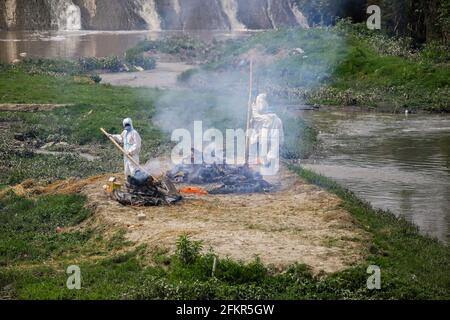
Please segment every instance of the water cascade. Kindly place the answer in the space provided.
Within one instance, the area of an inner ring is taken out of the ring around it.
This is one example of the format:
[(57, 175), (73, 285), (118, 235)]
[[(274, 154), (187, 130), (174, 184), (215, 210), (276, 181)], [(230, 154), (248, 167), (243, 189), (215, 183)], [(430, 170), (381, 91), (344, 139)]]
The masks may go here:
[(37, 1), (13, 0), (0, 0), (0, 28), (8, 30), (79, 30), (83, 28), (90, 30), (133, 30), (138, 29), (161, 30), (230, 30), (265, 29), (297, 26), (308, 27), (308, 23), (302, 11), (302, 7), (296, 4), (295, 0), (41, 0)]
[(277, 26), (275, 20), (273, 16), (272, 4), (272, 0), (267, 0), (267, 6), (266, 13), (272, 26), (272, 28), (277, 29)]
[(50, 0), (49, 3), (52, 10), (52, 25), (56, 26), (56, 29), (61, 30), (82, 30), (81, 19), (81, 12), (80, 8), (73, 3), (72, 0)]
[(140, 16), (144, 19), (148, 26), (149, 31), (150, 30), (154, 30), (158, 31), (161, 30), (161, 21), (159, 15), (157, 11), (155, 0), (140, 0), (141, 7)]
[(236, 0), (221, 0), (223, 10), (229, 21), (230, 22), (231, 30), (245, 30), (247, 29), (244, 24), (239, 21), (237, 16), (238, 14), (238, 4)]
[(291, 4), (291, 9), (299, 25), (300, 26), (306, 29), (310, 28), (309, 27), (308, 19), (305, 16), (300, 10), (295, 2)]

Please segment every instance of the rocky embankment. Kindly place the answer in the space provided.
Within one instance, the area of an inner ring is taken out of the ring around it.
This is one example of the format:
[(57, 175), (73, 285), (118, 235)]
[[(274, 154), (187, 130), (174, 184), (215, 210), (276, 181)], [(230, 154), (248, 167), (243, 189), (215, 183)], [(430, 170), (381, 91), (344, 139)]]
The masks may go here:
[(251, 29), (268, 29), (289, 26), (303, 25), (307, 28), (307, 20), (293, 0), (280, 1), (272, 0), (191, 0), (187, 1), (175, 0), (43, 0), (39, 1), (17, 0), (3, 0), (0, 4), (0, 29), (9, 30), (77, 30), (81, 29), (100, 30), (134, 30), (138, 29), (161, 30), (228, 30)]

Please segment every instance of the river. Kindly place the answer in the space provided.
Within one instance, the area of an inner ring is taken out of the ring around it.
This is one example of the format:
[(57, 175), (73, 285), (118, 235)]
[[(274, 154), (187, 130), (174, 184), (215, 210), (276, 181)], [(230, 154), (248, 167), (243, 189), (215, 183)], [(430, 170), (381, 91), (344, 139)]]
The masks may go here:
[(377, 208), (388, 210), (418, 225), (422, 232), (447, 243), (450, 239), (450, 116), (421, 114), (399, 115), (326, 110), (322, 111), (305, 111), (302, 116), (310, 120), (320, 131), (320, 138), (323, 143), (322, 150), (316, 158), (303, 163), (305, 167), (335, 180), (348, 188)]
[(200, 37), (207, 40), (215, 38), (222, 39), (240, 37), (251, 34), (258, 31), (227, 32), (219, 31), (183, 31), (81, 31), (0, 31), (0, 62), (11, 62), (19, 58), (21, 53), (27, 53), (27, 57), (42, 58), (56, 58), (75, 59), (81, 57), (94, 57), (117, 56), (123, 55), (127, 49), (133, 47), (140, 41), (145, 39), (154, 40), (165, 36), (177, 34), (187, 34)]

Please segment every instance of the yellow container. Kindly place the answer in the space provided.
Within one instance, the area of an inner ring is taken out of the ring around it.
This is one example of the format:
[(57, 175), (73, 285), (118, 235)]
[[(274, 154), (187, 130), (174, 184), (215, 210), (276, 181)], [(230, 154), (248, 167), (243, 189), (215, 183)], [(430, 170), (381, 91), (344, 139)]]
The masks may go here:
[(108, 193), (112, 193), (117, 190), (120, 190), (122, 186), (122, 184), (114, 182), (109, 182), (107, 186), (106, 192), (107, 191)]

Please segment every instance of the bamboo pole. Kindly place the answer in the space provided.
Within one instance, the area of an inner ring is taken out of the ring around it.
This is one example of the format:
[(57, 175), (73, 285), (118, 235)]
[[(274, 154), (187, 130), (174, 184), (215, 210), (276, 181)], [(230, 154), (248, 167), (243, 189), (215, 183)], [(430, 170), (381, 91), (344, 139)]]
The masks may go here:
[(249, 90), (248, 108), (247, 115), (247, 126), (246, 137), (245, 156), (245, 165), (249, 167), (250, 147), (250, 130), (252, 115), (252, 109), (253, 87), (253, 59), (251, 59), (250, 62), (250, 69)]

